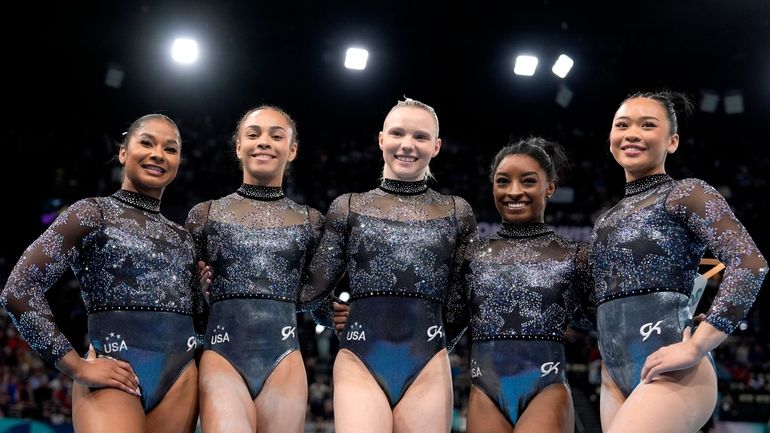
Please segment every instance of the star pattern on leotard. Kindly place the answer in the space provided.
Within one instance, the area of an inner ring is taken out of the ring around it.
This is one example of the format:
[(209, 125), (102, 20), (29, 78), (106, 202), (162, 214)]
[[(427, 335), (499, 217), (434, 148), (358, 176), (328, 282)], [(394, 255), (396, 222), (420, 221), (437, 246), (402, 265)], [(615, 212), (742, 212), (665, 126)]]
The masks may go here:
[(414, 264), (409, 264), (405, 269), (399, 270), (394, 270), (393, 273), (396, 279), (394, 286), (395, 290), (410, 290), (416, 287), (423, 279), (417, 274)]
[(667, 257), (668, 253), (660, 246), (659, 241), (648, 232), (642, 230), (639, 236), (617, 244), (621, 248), (633, 257), (633, 263), (640, 264), (650, 255), (657, 255), (663, 257)]
[(275, 252), (275, 257), (280, 258), (279, 263), (283, 265), (283, 271), (287, 274), (292, 274), (298, 272), (303, 257), (304, 257), (306, 248), (304, 244), (298, 243), (293, 241), (289, 243), (288, 248), (277, 248)]
[(356, 250), (351, 256), (356, 267), (356, 272), (365, 272), (368, 274), (372, 274), (372, 265), (374, 258), (377, 254), (377, 250), (370, 250), (366, 248), (366, 242), (360, 241)]
[(214, 270), (215, 274), (214, 279), (218, 278), (224, 281), (221, 284), (229, 285), (237, 281), (238, 276), (237, 267), (241, 260), (239, 257), (232, 257), (222, 256), (215, 260)]
[(129, 253), (124, 259), (120, 265), (123, 269), (120, 275), (120, 283), (124, 284), (130, 288), (134, 288), (139, 287), (141, 277), (147, 270), (142, 266), (143, 262), (142, 260), (136, 261)]

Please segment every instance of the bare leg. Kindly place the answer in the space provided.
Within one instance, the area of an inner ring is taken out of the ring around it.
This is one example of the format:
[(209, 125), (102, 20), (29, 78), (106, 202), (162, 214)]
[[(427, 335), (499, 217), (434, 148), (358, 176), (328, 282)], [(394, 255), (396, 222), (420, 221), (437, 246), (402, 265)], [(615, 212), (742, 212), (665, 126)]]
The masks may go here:
[(294, 351), (284, 358), (270, 375), (254, 402), (256, 410), (257, 433), (302, 433), (304, 426), (308, 395), (307, 377), (302, 357), (300, 351)]
[(475, 386), (471, 386), (468, 406), (467, 429), (468, 433), (511, 433), (514, 431), (513, 426), (508, 421), (488, 395)]
[(254, 404), (244, 380), (229, 362), (217, 353), (211, 350), (205, 350), (201, 358), (199, 379), (200, 395), (201, 425), (203, 433), (252, 433), (256, 431), (257, 422)]
[(442, 349), (428, 362), (408, 389), (402, 399), (393, 410), (393, 433), (448, 433), (451, 429), (453, 398), (450, 365), (446, 349)]
[(602, 364), (601, 372), (600, 407), (600, 415), (602, 430), (606, 432), (612, 424), (617, 413), (625, 401), (625, 397), (610, 375), (603, 362)]
[[(693, 433), (706, 423), (715, 409), (717, 394), (717, 380), (713, 367), (708, 359), (704, 357), (697, 366), (669, 374), (670, 379), (657, 380), (648, 384), (643, 383), (637, 386), (620, 408), (606, 431), (611, 433), (637, 432), (640, 425), (645, 425), (645, 432), (654, 433)], [(656, 422), (649, 422), (653, 415)]]
[(538, 433), (573, 433), (575, 425), (573, 403), (570, 390), (565, 384), (554, 384), (545, 388), (532, 399), (520, 416), (515, 428), (515, 433), (523, 433), (527, 432)]
[(144, 410), (138, 397), (114, 388), (108, 388), (92, 389), (75, 382), (73, 389), (73, 429), (79, 433), (108, 433), (112, 432), (143, 433), (146, 427)]
[(343, 349), (337, 353), (333, 371), (335, 432), (340, 433), (393, 433), (393, 418), (389, 402), (379, 385), (361, 360), (350, 351)]
[(194, 362), (191, 362), (178, 378), (158, 405), (146, 415), (148, 433), (191, 433), (195, 430), (198, 418), (198, 370)]

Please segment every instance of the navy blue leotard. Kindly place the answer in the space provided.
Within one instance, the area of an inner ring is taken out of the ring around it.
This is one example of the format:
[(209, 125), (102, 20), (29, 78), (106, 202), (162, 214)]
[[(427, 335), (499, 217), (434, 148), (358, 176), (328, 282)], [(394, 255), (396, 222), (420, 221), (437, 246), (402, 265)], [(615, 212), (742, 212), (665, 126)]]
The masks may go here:
[(212, 303), (205, 340), (205, 350), (213, 350), (225, 358), (243, 377), (252, 399), (257, 397), (272, 371), (286, 356), (299, 348), (296, 329), (299, 294), (304, 266), (318, 241), (324, 217), (315, 209), (299, 204), (284, 196), (280, 187), (262, 187), (243, 183), (236, 192), (219, 199), (198, 204), (189, 213), (186, 225), (195, 237), (199, 258), (212, 266), (214, 276), (210, 290)]
[(588, 261), (587, 245), (567, 239), (553, 232), (546, 224), (538, 223), (519, 225), (504, 223), (496, 234), (482, 241), (468, 255), (464, 270), (471, 308), (471, 373), (473, 384), (486, 393), (512, 425), (516, 425), (518, 419), (532, 399), (545, 388), (554, 384), (567, 384), (564, 345), (565, 332), (570, 324), (579, 324), (580, 328), (591, 329), (595, 305)]
[(700, 179), (675, 180), (665, 174), (657, 174), (627, 183), (625, 197), (596, 221), (591, 240), (591, 257), (598, 305), (597, 322), (600, 350), (605, 367), (622, 392), (628, 396), (639, 383), (641, 370), (647, 357), (661, 347), (682, 341), (683, 329), (690, 325), (693, 312), (688, 306), (700, 260), (707, 248), (726, 266), (721, 285), (707, 315), (707, 323), (728, 334), (733, 331), (753, 304), (768, 269), (767, 263), (751, 238), (720, 193)]
[(193, 239), (187, 230), (163, 217), (159, 212), (160, 200), (120, 189), (111, 196), (83, 199), (68, 207), (25, 252), (11, 273), (0, 300), (27, 341), (45, 360), (54, 365), (73, 347), (57, 327), (44, 294), (70, 266), (78, 280), (88, 315), (88, 338), (99, 356), (107, 356), (129, 362), (139, 378), (143, 407), (147, 413), (158, 404), (182, 372), (194, 359), (196, 336), (192, 316), (202, 311), (201, 297), (193, 289), (195, 270)]
[(346, 270), (349, 274), (351, 294), (349, 315), (341, 339), (341, 348), (349, 350), (363, 362), (377, 381), (394, 408), (419, 373), (436, 353), (457, 341), (467, 325), (468, 310), (466, 300), (462, 297), (460, 270), (464, 251), (477, 237), (475, 217), (466, 201), (458, 197), (441, 194), (427, 187), (425, 182), (402, 182), (385, 179), (379, 188), (360, 194), (345, 194), (335, 200), (328, 211), (322, 240), (310, 266), (307, 286), (303, 293), (310, 302), (316, 302), (330, 291)]

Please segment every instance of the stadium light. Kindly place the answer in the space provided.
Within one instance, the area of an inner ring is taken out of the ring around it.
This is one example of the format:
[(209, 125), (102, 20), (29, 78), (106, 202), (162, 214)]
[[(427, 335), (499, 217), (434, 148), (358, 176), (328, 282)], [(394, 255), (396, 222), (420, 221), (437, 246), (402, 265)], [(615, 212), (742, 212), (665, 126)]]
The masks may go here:
[(716, 112), (719, 104), (720, 98), (719, 94), (713, 91), (707, 90), (702, 90), (701, 93), (700, 106), (700, 110), (704, 112), (712, 113)]
[(173, 42), (171, 53), (172, 57), (177, 63), (188, 64), (195, 62), (198, 57), (198, 45), (195, 40), (183, 38), (178, 38)]
[(723, 99), (725, 113), (730, 114), (739, 114), (744, 112), (744, 101), (742, 92), (740, 90), (737, 90), (726, 93)]
[(346, 53), (346, 57), (345, 59), (344, 66), (349, 69), (358, 70), (365, 70), (369, 54), (367, 50), (359, 48), (349, 48)]
[(575, 61), (565, 54), (561, 54), (558, 58), (554, 64), (552, 68), (552, 72), (556, 75), (561, 78), (565, 78), (573, 66)]
[(534, 75), (538, 62), (538, 58), (534, 56), (528, 55), (520, 55), (516, 57), (514, 67), (514, 73), (517, 75), (526, 76), (530, 76)]

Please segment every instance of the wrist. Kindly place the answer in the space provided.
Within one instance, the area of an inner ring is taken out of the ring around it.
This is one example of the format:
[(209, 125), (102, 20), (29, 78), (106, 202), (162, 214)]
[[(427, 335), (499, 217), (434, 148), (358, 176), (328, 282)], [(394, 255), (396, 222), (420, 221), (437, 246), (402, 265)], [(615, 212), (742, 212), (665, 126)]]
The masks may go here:
[(709, 351), (709, 349), (702, 344), (697, 341), (693, 340), (688, 341), (688, 344), (696, 356), (700, 358), (700, 357), (704, 357)]
[(75, 381), (78, 381), (82, 374), (83, 368), (85, 367), (86, 361), (81, 358), (74, 350), (69, 352), (56, 363), (57, 368)]

